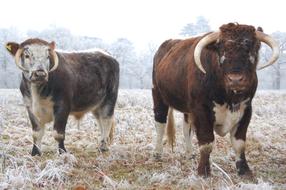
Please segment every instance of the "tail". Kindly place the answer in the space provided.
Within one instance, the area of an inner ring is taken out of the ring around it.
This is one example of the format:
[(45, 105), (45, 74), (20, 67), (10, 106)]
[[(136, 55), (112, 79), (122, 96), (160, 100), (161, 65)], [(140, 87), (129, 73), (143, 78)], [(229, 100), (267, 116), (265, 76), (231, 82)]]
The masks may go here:
[(168, 114), (167, 129), (167, 135), (169, 146), (170, 144), (172, 148), (172, 152), (174, 147), (174, 146), (176, 138), (175, 140), (175, 136), (176, 132), (174, 125), (174, 121), (173, 110), (170, 106), (169, 108)]
[(113, 116), (112, 124), (109, 135), (109, 138), (110, 142), (109, 140), (110, 144), (113, 142), (114, 133), (115, 125), (114, 117)]

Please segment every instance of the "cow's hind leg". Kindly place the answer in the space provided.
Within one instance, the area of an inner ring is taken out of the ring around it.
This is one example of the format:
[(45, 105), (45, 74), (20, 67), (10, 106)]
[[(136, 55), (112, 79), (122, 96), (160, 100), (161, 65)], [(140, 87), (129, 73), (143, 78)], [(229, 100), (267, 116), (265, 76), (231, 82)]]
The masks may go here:
[(99, 108), (93, 111), (93, 115), (96, 117), (98, 125), (99, 125), (101, 133), (100, 143), (99, 150), (103, 152), (106, 151), (108, 151), (108, 143), (109, 145), (112, 141), (114, 128), (115, 127), (114, 114), (115, 101), (111, 101), (113, 102), (111, 105), (110, 99), (109, 101)]
[(55, 115), (54, 124), (54, 128), (53, 135), (55, 139), (58, 143), (58, 149), (60, 154), (66, 152), (67, 152), (64, 144), (65, 136), (65, 131), (68, 118), (70, 111), (68, 107), (66, 105), (68, 104), (60, 103), (54, 106), (54, 117)]
[(153, 87), (152, 92), (154, 108), (155, 125), (157, 138), (156, 140), (156, 144), (155, 149), (154, 156), (156, 159), (160, 159), (162, 155), (163, 149), (163, 139), (165, 131), (167, 119), (167, 116), (169, 107), (165, 104), (164, 104), (162, 99), (158, 91), (154, 88)]

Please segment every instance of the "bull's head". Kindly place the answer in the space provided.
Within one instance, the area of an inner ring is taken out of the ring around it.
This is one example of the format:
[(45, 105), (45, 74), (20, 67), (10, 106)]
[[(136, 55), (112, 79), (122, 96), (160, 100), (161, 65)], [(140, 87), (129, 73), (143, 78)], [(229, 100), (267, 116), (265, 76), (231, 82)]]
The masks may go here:
[[(198, 43), (196, 47), (194, 52), (194, 56), (195, 62), (199, 69), (204, 73), (206, 72), (202, 65), (201, 60), (201, 53), (203, 48), (210, 44), (214, 44), (215, 50), (218, 58), (217, 61), (219, 72), (223, 73), (223, 78), (224, 84), (226, 89), (231, 91), (235, 93), (242, 92), (248, 88), (251, 83), (256, 77), (256, 69), (258, 70), (266, 67), (274, 63), (278, 59), (279, 55), (279, 47), (275, 40), (268, 35), (264, 34), (261, 29), (257, 30), (252, 26), (230, 23), (220, 27), (220, 31), (211, 33), (202, 38)], [(262, 41), (272, 48), (272, 55), (268, 62), (257, 67), (258, 57), (258, 53)]]
[(18, 67), (22, 70), (24, 75), (26, 79), (33, 83), (37, 83), (38, 84), (43, 83), (48, 81), (48, 73), (54, 71), (58, 66), (58, 57), (55, 51), (55, 43), (53, 42), (49, 43), (43, 40), (39, 39), (29, 39), (20, 44), (12, 42), (6, 43), (6, 48), (15, 58), (15, 62)]

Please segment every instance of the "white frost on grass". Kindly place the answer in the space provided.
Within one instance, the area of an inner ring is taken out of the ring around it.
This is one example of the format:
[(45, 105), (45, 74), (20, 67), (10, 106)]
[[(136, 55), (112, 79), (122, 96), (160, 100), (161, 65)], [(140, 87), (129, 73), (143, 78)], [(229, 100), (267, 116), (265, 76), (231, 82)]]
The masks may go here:
[(45, 184), (46, 181), (52, 182), (57, 185), (63, 184), (66, 180), (68, 174), (72, 169), (74, 165), (77, 161), (75, 157), (72, 154), (66, 153), (59, 155), (56, 159), (52, 160), (47, 160), (46, 163), (45, 167), (40, 171), (42, 172), (37, 173), (36, 177), (34, 182), (37, 184)]
[[(146, 189), (170, 187), (180, 189), (220, 189), (224, 190), (231, 189), (255, 188), (260, 189), (283, 189), (285, 181), (285, 159), (286, 147), (285, 143), (286, 133), (285, 125), (286, 121), (286, 92), (258, 92), (253, 101), (253, 115), (250, 125), (246, 145), (246, 155), (251, 168), (262, 180), (257, 183), (253, 180), (242, 180), (236, 173), (234, 157), (231, 153), (231, 146), (228, 138), (216, 137), (216, 144), (212, 153), (211, 158), (218, 167), (212, 165), (212, 177), (208, 179), (197, 177), (198, 147), (197, 140), (193, 137), (195, 159), (189, 160), (185, 157), (184, 141), (182, 131), (182, 113), (175, 112), (177, 132), (176, 136), (177, 142), (172, 153), (170, 146), (165, 145), (161, 162), (156, 162), (152, 156), (156, 137), (153, 115), (153, 104), (151, 90), (120, 90), (115, 112), (116, 125), (113, 142), (108, 153), (98, 153), (98, 142), (100, 135), (99, 128), (92, 114), (87, 114), (80, 122), (80, 130), (77, 126), (77, 121), (70, 117), (67, 125), (65, 145), (68, 150), (76, 153), (70, 154), (57, 155), (56, 141), (52, 138), (52, 124), (48, 125), (42, 143), (43, 157), (33, 157), (29, 156), (32, 146), (32, 138), (30, 125), (25, 108), (22, 102), (22, 98), (18, 90), (0, 90), (0, 189), (16, 189), (21, 185), (26, 189), (38, 188), (42, 189), (69, 188), (80, 178), (86, 184), (94, 184), (93, 174), (101, 177), (97, 183), (101, 184), (101, 189)], [(82, 170), (83, 165), (89, 169), (86, 179), (73, 173), (75, 163), (77, 169)], [(95, 165), (90, 166), (82, 162), (80, 155), (90, 156), (91, 163), (96, 165), (97, 171), (92, 169)], [(91, 185), (87, 185), (90, 189), (94, 189)], [(264, 163), (270, 163), (267, 167)]]

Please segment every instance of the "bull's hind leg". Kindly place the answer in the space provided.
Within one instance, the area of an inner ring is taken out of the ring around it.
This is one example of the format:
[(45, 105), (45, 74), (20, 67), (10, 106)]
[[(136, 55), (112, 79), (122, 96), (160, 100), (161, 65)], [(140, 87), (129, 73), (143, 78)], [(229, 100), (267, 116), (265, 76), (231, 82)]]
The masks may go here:
[(184, 114), (184, 116), (183, 131), (185, 142), (186, 154), (188, 158), (192, 158), (194, 157), (193, 152), (192, 140), (194, 133), (194, 127), (192, 119), (191, 114)]
[(167, 118), (168, 110), (168, 106), (164, 104), (162, 99), (158, 91), (154, 88), (153, 87), (152, 92), (154, 108), (155, 125), (157, 138), (156, 141), (156, 143), (154, 155), (156, 159), (158, 159), (162, 156), (163, 148), (163, 139), (165, 131)]

